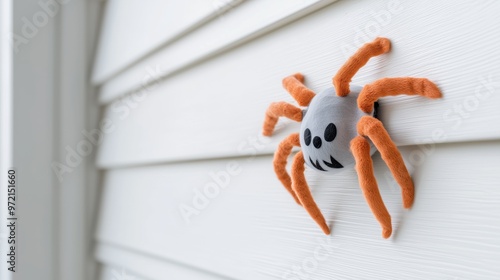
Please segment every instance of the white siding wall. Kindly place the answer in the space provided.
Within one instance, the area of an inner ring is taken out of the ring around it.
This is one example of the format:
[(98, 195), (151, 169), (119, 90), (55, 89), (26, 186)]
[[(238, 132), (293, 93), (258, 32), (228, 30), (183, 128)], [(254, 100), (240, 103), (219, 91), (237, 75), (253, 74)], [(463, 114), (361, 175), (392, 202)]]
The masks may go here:
[[(493, 36), (500, 28), (500, 3), (492, 1), (345, 1), (225, 1), (227, 13), (200, 3), (191, 19), (174, 28), (169, 20), (187, 12), (184, 5), (176, 8), (155, 2), (136, 15), (125, 2), (108, 1), (93, 77), (99, 88), (105, 126), (109, 127), (99, 148), (97, 164), (104, 172), (97, 238), (96, 256), (104, 266), (101, 278), (105, 280), (122, 269), (145, 279), (299, 279), (292, 271), (296, 266), (311, 279), (495, 279), (500, 273), (497, 263), (500, 258), (500, 191), (499, 187), (500, 122), (500, 38)], [(414, 179), (416, 190), (415, 206), (409, 211), (403, 211), (398, 188), (378, 154), (374, 156), (376, 173), (384, 200), (393, 217), (394, 235), (388, 240), (382, 240), (379, 227), (363, 198), (353, 169), (333, 177), (307, 170), (306, 175), (316, 198), (332, 229), (331, 237), (325, 237), (301, 207), (297, 206), (275, 177), (272, 167), (272, 154), (281, 139), (298, 128), (297, 124), (282, 119), (278, 132), (270, 139), (259, 137), (264, 113), (270, 101), (293, 101), (281, 87), (281, 78), (299, 70), (306, 75), (306, 84), (316, 92), (331, 85), (331, 77), (358, 45), (377, 36), (389, 37), (394, 45), (391, 53), (371, 60), (355, 77), (353, 83), (362, 84), (387, 76), (413, 76), (426, 77), (436, 82), (443, 92), (444, 99), (431, 101), (415, 97), (394, 97), (381, 100), (382, 119), (401, 150)], [(182, 205), (191, 205), (197, 191), (216, 181), (213, 174), (229, 173), (227, 186), (187, 223), (178, 208)], [(106, 34), (122, 33), (131, 27), (120, 22), (131, 16), (135, 22), (132, 35), (110, 40)], [(324, 260), (315, 260), (315, 251), (324, 250), (327, 254)], [(147, 29), (150, 35), (137, 35)], [(125, 43), (140, 38), (140, 42)]]

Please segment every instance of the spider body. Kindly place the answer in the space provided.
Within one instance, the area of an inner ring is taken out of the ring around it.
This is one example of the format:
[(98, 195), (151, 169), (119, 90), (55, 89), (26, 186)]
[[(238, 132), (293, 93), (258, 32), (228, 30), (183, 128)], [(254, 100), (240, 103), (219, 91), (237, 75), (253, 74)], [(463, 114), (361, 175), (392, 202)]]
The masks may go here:
[[(382, 200), (374, 174), (371, 156), (377, 149), (401, 188), (403, 204), (404, 208), (411, 208), (414, 198), (414, 188), (412, 180), (400, 153), (377, 116), (377, 100), (382, 97), (402, 94), (423, 96), (429, 98), (441, 98), (441, 93), (435, 84), (424, 78), (402, 77), (380, 79), (364, 86), (350, 86), (350, 81), (357, 71), (368, 62), (371, 57), (383, 54), (390, 50), (390, 41), (385, 38), (379, 38), (362, 46), (338, 71), (333, 80), (333, 87), (325, 90), (317, 95), (303, 84), (304, 78), (300, 73), (287, 77), (283, 80), (283, 86), (287, 90), (303, 109), (285, 102), (272, 103), (267, 110), (263, 128), (263, 135), (271, 136), (279, 117), (286, 117), (302, 123), (300, 133), (292, 133), (280, 143), (274, 157), (274, 169), (278, 178), (297, 203), (303, 207), (326, 234), (330, 234), (330, 230), (323, 215), (314, 200), (304, 175), (305, 165), (322, 172), (338, 172), (354, 166), (358, 176), (359, 185), (372, 212), (382, 228), (382, 236), (387, 239), (392, 233), (391, 218)], [(294, 156), (290, 176), (286, 169), (287, 160), (294, 146), (303, 148)]]
[[(309, 105), (303, 112), (303, 117), (300, 130), (300, 143), (306, 164), (311, 168), (321, 171), (327, 171), (330, 173), (337, 173), (354, 166), (355, 160), (350, 149), (350, 143), (358, 134), (356, 129), (356, 125), (363, 116), (374, 116), (375, 108), (371, 113), (366, 113), (359, 109), (357, 105), (357, 99), (361, 91), (362, 87), (358, 86), (351, 86), (349, 95), (342, 97), (337, 96), (333, 87), (326, 89), (314, 97)], [(377, 150), (373, 147), (371, 155)]]

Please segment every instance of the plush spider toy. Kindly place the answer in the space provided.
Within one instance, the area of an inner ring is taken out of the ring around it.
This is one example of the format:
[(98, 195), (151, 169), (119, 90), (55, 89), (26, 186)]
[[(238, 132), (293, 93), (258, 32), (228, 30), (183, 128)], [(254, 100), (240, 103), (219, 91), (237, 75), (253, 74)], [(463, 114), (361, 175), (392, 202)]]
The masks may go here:
[[(285, 117), (302, 123), (299, 133), (291, 134), (280, 143), (274, 157), (274, 168), (278, 178), (299, 205), (303, 207), (327, 235), (330, 231), (320, 210), (314, 201), (304, 175), (304, 164), (318, 171), (338, 172), (354, 166), (358, 174), (360, 187), (369, 206), (382, 228), (382, 236), (387, 239), (392, 233), (391, 218), (383, 202), (375, 179), (371, 155), (378, 149), (401, 188), (404, 208), (411, 208), (414, 198), (414, 185), (400, 153), (377, 116), (378, 106), (377, 100), (381, 97), (403, 94), (424, 96), (430, 98), (438, 98), (442, 96), (436, 85), (427, 79), (409, 77), (383, 78), (363, 87), (349, 85), (352, 77), (372, 57), (388, 52), (390, 48), (390, 41), (385, 38), (379, 38), (362, 46), (340, 69), (333, 79), (334, 87), (328, 88), (317, 95), (303, 84), (304, 77), (300, 73), (287, 77), (283, 81), (283, 86), (305, 110), (285, 102), (272, 103), (267, 110), (262, 133), (268, 137), (272, 134), (279, 117)], [(293, 146), (298, 146), (302, 148), (294, 157), (291, 169), (291, 178), (286, 170), (287, 158), (291, 153)]]

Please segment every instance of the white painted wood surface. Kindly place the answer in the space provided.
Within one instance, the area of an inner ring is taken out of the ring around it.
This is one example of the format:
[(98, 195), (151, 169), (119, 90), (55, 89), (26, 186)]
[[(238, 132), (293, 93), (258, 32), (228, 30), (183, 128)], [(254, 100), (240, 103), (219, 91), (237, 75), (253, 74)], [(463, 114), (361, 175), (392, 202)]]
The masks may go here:
[(106, 2), (106, 6), (93, 73), (93, 80), (102, 82), (114, 75), (127, 65), (131, 64), (163, 44), (167, 44), (196, 26), (200, 25), (242, 2), (242, 0), (217, 0), (211, 1), (199, 0), (177, 1), (150, 0), (146, 2), (139, 0), (111, 0)]
[[(131, 47), (141, 55), (123, 52), (110, 59), (102, 58), (102, 69), (114, 69), (109, 76), (94, 73), (94, 81), (99, 87), (105, 122), (114, 129), (105, 134), (97, 155), (97, 165), (105, 171), (97, 235), (96, 257), (104, 265), (100, 279), (105, 280), (121, 268), (145, 279), (168, 279), (172, 274), (181, 279), (361, 279), (495, 279), (498, 275), (500, 215), (499, 191), (500, 119), (500, 38), (492, 36), (500, 27), (496, 11), (500, 10), (500, 2), (434, 1), (403, 1), (398, 5), (391, 1), (340, 1), (313, 13), (316, 9), (333, 1), (287, 1), (281, 10), (266, 11), (267, 19), (248, 16), (259, 7), (277, 7), (286, 1), (247, 1), (219, 18), (215, 18), (155, 50), (153, 41)], [(417, 187), (415, 206), (409, 211), (402, 210), (399, 191), (378, 154), (374, 156), (376, 173), (385, 202), (393, 217), (394, 235), (388, 240), (382, 239), (380, 229), (364, 201), (353, 169), (333, 177), (309, 171), (306, 175), (321, 208), (333, 230), (330, 238), (325, 237), (304, 211), (296, 205), (275, 177), (272, 168), (272, 154), (278, 142), (290, 133), (298, 131), (298, 125), (283, 119), (275, 136), (269, 139), (259, 137), (264, 112), (270, 102), (291, 99), (281, 87), (281, 78), (299, 70), (306, 75), (306, 84), (317, 92), (331, 84), (331, 78), (347, 57), (360, 43), (380, 35), (390, 38), (394, 44), (391, 53), (374, 59), (354, 77), (354, 84), (364, 84), (386, 76), (413, 76), (426, 77), (436, 82), (443, 92), (444, 99), (431, 101), (413, 97), (395, 97), (382, 100), (382, 118), (392, 137), (401, 148)], [(209, 206), (186, 223), (179, 209), (182, 204), (191, 205), (195, 192), (214, 182), (210, 172), (222, 172), (234, 160), (241, 169), (241, 173), (230, 177), (230, 184), (210, 200)], [(390, 18), (378, 23), (377, 15), (388, 14)], [(305, 275), (297, 276), (293, 270), (298, 269)]]
[(110, 245), (105, 243), (101, 243), (96, 252), (97, 258), (106, 264), (102, 270), (100, 279), (125, 280), (141, 280), (136, 277), (146, 277), (143, 279), (164, 279), (187, 280), (218, 280), (226, 278), (211, 272), (204, 271), (185, 264), (179, 263), (174, 260), (166, 260), (144, 252), (140, 253), (114, 245)]
[(115, 267), (108, 265), (107, 266), (103, 266), (100, 271), (97, 279), (108, 280), (108, 279), (113, 280), (117, 279), (115, 280), (128, 279), (126, 278), (133, 280), (145, 280), (142, 278), (140, 278), (126, 270), (122, 267)]
[[(343, 46), (354, 43), (357, 30), (374, 22), (372, 13), (388, 12), (388, 2), (367, 3), (362, 1), (346, 1), (331, 5), (314, 14), (165, 80), (146, 87), (138, 93), (119, 99), (107, 107), (104, 117), (114, 124), (114, 131), (105, 136), (98, 158), (98, 165), (103, 168), (205, 158), (234, 156), (256, 152), (248, 143), (259, 135), (265, 110), (270, 102), (282, 100), (291, 101), (291, 97), (281, 88), (281, 78), (300, 70), (306, 75), (307, 85), (317, 92), (331, 85), (331, 78), (347, 58), (342, 54)], [(397, 145), (410, 145), (419, 143), (469, 141), (499, 138), (500, 102), (500, 57), (499, 38), (488, 36), (500, 29), (500, 19), (496, 15), (500, 2), (490, 2), (480, 5), (464, 1), (452, 4), (419, 1), (400, 3), (397, 14), (392, 13), (391, 21), (372, 37), (382, 35), (392, 39), (393, 45), (391, 53), (372, 60), (355, 77), (352, 83), (365, 84), (382, 77), (399, 76), (411, 76), (426, 77), (436, 82), (443, 92), (444, 99), (431, 101), (420, 97), (390, 97), (382, 100), (381, 116)], [(258, 154), (270, 154), (284, 136), (298, 130), (298, 125), (286, 125), (272, 138), (270, 143), (257, 150)], [(162, 69), (151, 63), (150, 70), (143, 68), (142, 80), (154, 80)], [(461, 19), (475, 17), (475, 25)]]
[[(500, 273), (498, 262), (500, 255), (500, 203), (498, 160), (500, 153), (500, 142), (484, 142), (478, 143), (438, 145), (432, 153), (421, 161), (411, 161), (411, 154), (420, 149), (413, 146), (401, 148), (413, 176), (416, 188), (415, 204), (410, 211), (403, 211), (399, 186), (395, 185), (378, 153), (374, 156), (376, 173), (384, 201), (393, 217), (394, 235), (388, 240), (381, 238), (381, 229), (364, 201), (354, 170), (347, 170), (337, 176), (329, 177), (317, 172), (306, 173), (316, 199), (333, 231), (329, 240), (302, 208), (297, 205), (275, 177), (272, 168), (272, 156), (234, 159), (241, 170), (240, 174), (231, 176), (228, 185), (209, 201), (208, 206), (185, 222), (178, 208), (183, 204), (192, 206), (195, 190), (203, 192), (203, 188), (215, 180), (210, 176), (210, 172), (224, 172), (232, 159), (214, 160), (111, 170), (106, 173), (102, 200), (101, 219), (97, 236), (98, 241), (128, 250), (141, 257), (147, 255), (166, 262), (173, 261), (237, 279), (298, 279), (285, 274), (295, 266), (314, 266), (305, 260), (314, 257), (314, 251), (324, 243), (328, 243), (328, 258), (324, 257), (325, 251), (321, 251), (317, 267), (306, 274), (313, 279), (496, 279)], [(120, 264), (132, 272), (143, 275), (152, 275), (149, 267), (134, 261), (124, 261)], [(99, 254), (100, 261), (111, 262), (119, 255)], [(165, 279), (152, 276), (151, 279)]]
[(141, 60), (131, 67), (126, 69), (102, 85), (100, 99), (102, 103), (108, 103), (112, 100), (127, 93), (141, 88), (149, 69), (161, 68), (161, 73), (156, 73), (155, 78), (170, 76), (185, 68), (201, 62), (234, 47), (253, 39), (335, 1), (336, 0), (276, 0), (272, 1), (260, 0), (246, 1), (243, 6), (233, 9), (229, 14), (214, 13), (217, 17), (184, 37), (172, 43), (168, 47)]

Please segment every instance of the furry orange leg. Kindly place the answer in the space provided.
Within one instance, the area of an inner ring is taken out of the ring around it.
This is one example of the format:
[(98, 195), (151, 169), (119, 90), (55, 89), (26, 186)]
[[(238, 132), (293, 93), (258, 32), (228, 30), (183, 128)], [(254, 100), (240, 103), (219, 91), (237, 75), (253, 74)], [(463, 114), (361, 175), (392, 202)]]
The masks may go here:
[(333, 78), (333, 82), (336, 92), (338, 96), (346, 96), (350, 91), (349, 84), (352, 78), (360, 68), (364, 66), (368, 62), (370, 58), (387, 52), (390, 50), (390, 40), (386, 38), (379, 37), (372, 42), (364, 44), (356, 53), (347, 60), (345, 64), (341, 67)]
[(284, 102), (275, 102), (270, 105), (267, 110), (265, 119), (263, 127), (263, 135), (267, 136), (271, 136), (278, 121), (278, 118), (283, 116), (296, 121), (300, 122), (302, 119), (302, 109), (298, 108), (291, 104)]
[(391, 218), (382, 200), (374, 174), (373, 165), (370, 153), (370, 146), (367, 140), (363, 136), (358, 136), (352, 140), (350, 146), (354, 157), (356, 161), (356, 165), (355, 167), (358, 174), (359, 182), (365, 198), (372, 212), (382, 227), (382, 235), (384, 239), (390, 237), (392, 230)]
[(293, 146), (300, 146), (299, 133), (295, 133), (290, 135), (279, 144), (278, 148), (275, 153), (274, 158), (274, 169), (276, 174), (278, 178), (282, 183), (298, 204), (301, 205), (300, 201), (292, 188), (292, 182), (290, 177), (286, 170), (287, 160), (288, 156), (291, 154)]
[(432, 82), (425, 78), (401, 77), (395, 78), (383, 78), (372, 83), (364, 86), (358, 98), (358, 107), (365, 112), (368, 113), (372, 111), (374, 102), (378, 100), (380, 97), (404, 94), (411, 95), (421, 95), (430, 98), (440, 98), (442, 95), (437, 86)]
[(399, 151), (387, 132), (382, 123), (382, 122), (375, 118), (368, 116), (366, 116), (361, 118), (357, 126), (358, 132), (361, 135), (369, 137), (380, 152), (383, 159), (386, 163), (402, 190), (403, 208), (409, 208), (412, 206), (414, 198), (414, 186), (410, 175), (405, 165), (402, 157)]
[(315, 95), (315, 93), (303, 84), (304, 78), (300, 72), (295, 74), (284, 78), (282, 82), (283, 86), (292, 96), (298, 103), (301, 106), (308, 106), (310, 102)]
[(305, 168), (305, 163), (302, 151), (299, 151), (295, 156), (293, 161), (292, 168), (292, 188), (295, 192), (299, 199), (302, 205), (316, 223), (317, 223), (326, 235), (330, 234), (330, 230), (320, 210), (315, 202), (305, 178), (304, 174)]

